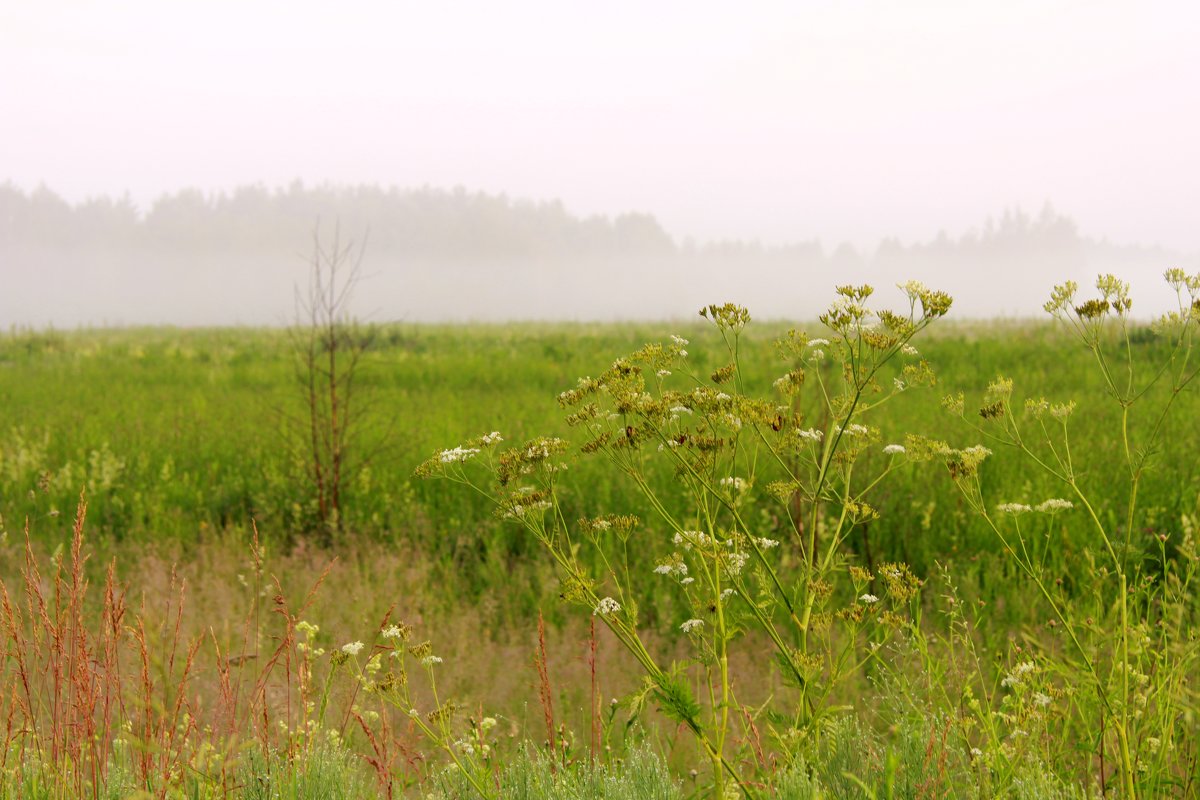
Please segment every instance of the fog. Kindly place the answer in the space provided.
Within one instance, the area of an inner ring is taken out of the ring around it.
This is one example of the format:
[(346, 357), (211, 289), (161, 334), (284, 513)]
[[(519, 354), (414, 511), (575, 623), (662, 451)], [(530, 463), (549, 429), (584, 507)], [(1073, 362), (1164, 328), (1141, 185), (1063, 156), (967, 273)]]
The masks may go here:
[[(913, 276), (956, 294), (957, 316), (1034, 315), (1053, 283), (1109, 270), (1132, 279), (1145, 314), (1166, 303), (1156, 279), (1169, 266), (1196, 269), (1200, 243), (1200, 49), (1193, 46), (1200, 5), (1163, 2), (886, 3), (762, 2), (738, 10), (716, 3), (378, 3), (129, 2), (102, 4), (0, 2), (0, 184), (0, 324), (278, 324), (288, 318), (315, 223), (339, 221), (347, 237), (368, 238), (357, 314), (383, 320), (690, 318), (701, 303), (736, 299), (761, 316), (813, 316), (839, 281), (890, 285)], [(371, 206), (372, 192), (396, 199)]]

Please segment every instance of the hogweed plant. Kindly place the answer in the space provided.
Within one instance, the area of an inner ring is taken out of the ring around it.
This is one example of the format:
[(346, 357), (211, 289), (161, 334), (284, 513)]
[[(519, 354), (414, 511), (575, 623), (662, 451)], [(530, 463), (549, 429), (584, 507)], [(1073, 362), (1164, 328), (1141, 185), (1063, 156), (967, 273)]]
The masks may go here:
[[(1080, 301), (1073, 281), (1056, 287), (1044, 309), (1072, 332), (1095, 362), (1117, 414), (1115, 434), (1125, 485), (1099, 485), (1090, 478), (1104, 452), (1095, 443), (1072, 436), (1072, 419), (1078, 407), (1076, 399), (1052, 401), (1033, 394), (1018, 402), (1012, 381), (1001, 376), (990, 384), (977, 411), (968, 415), (963, 394), (947, 397), (944, 406), (969, 423), (992, 448), (1013, 452), (1058, 484), (1062, 498), (991, 498), (981, 477), (982, 464), (993, 452), (983, 445), (956, 451), (942, 442), (912, 437), (909, 455), (943, 459), (966, 502), (994, 533), (1004, 552), (1044, 602), (1050, 631), (1061, 630), (1061, 641), (1043, 641), (1003, 679), (1010, 705), (1025, 704), (1035, 720), (1055, 713), (1062, 726), (1056, 736), (1073, 736), (1089, 762), (1082, 765), (1079, 777), (1095, 773), (1102, 793), (1114, 782), (1123, 797), (1193, 796), (1197, 789), (1197, 728), (1194, 680), (1200, 672), (1200, 640), (1196, 638), (1197, 606), (1193, 593), (1199, 559), (1193, 530), (1186, 516), (1179, 531), (1153, 530), (1147, 510), (1139, 506), (1139, 485), (1153, 462), (1175, 403), (1200, 370), (1193, 360), (1196, 330), (1200, 319), (1200, 277), (1173, 268), (1164, 275), (1179, 303), (1152, 328), (1157, 353), (1139, 345), (1148, 337), (1132, 323), (1129, 285), (1108, 274), (1097, 279), (1098, 298)], [(1055, 538), (1067, 529), (1057, 515), (1075, 515), (1090, 532), (1080, 558), (1062, 575), (1048, 569), (1047, 552), (1069, 544)], [(1028, 726), (1013, 725), (1013, 734), (1001, 742), (992, 736), (991, 762), (1007, 761), (1013, 752), (1013, 736), (1028, 733)], [(1036, 680), (1043, 686), (1025, 697), (1022, 690)]]
[[(712, 768), (713, 794), (753, 794), (758, 784), (745, 765), (762, 764), (754, 752), (736, 752), (761, 710), (741, 701), (729, 669), (731, 648), (769, 646), (792, 695), (770, 700), (767, 717), (777, 745), (789, 759), (812, 753), (837, 713), (833, 691), (862, 668), (917, 607), (920, 582), (903, 564), (878, 565), (874, 573), (849, 562), (843, 547), (853, 530), (879, 514), (868, 500), (883, 480), (906, 461), (904, 445), (886, 442), (871, 421), (874, 410), (916, 387), (933, 385), (935, 375), (910, 341), (950, 309), (951, 297), (912, 281), (902, 285), (906, 307), (900, 312), (870, 309), (870, 286), (844, 286), (820, 321), (829, 330), (821, 339), (793, 329), (775, 344), (785, 369), (764, 398), (744, 384), (741, 364), (749, 313), (735, 304), (711, 305), (700, 312), (718, 331), (727, 362), (710, 373), (694, 368), (683, 337), (647, 345), (558, 395), (569, 425), (580, 433), (575, 441), (543, 436), (506, 449), (498, 431), (436, 454), (418, 468), (418, 475), (458, 481), (490, 499), (499, 514), (524, 527), (548, 552), (561, 573), (562, 597), (598, 617), (642, 666), (651, 692), (667, 716), (691, 731)], [(573, 457), (601, 458), (631, 484), (647, 518), (609, 513), (571, 522), (562, 509)], [(694, 654), (689, 663), (664, 665), (646, 644), (639, 599), (652, 595), (646, 580), (669, 581), (691, 612), (674, 625)], [(650, 476), (665, 461), (684, 503), (671, 502)], [(639, 574), (632, 551), (665, 551), (650, 575)], [(769, 510), (786, 523), (768, 526)]]

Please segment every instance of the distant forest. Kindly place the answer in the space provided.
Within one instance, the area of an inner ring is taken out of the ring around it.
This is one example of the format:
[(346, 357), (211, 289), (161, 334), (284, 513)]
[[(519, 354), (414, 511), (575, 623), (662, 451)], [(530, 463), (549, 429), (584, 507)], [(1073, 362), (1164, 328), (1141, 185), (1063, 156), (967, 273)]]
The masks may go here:
[(70, 203), (43, 186), (27, 192), (9, 183), (0, 185), (0, 270), (7, 286), (0, 298), (0, 323), (41, 324), (176, 322), (181, 324), (278, 323), (287, 313), (291, 286), (303, 276), (303, 260), (318, 224), (327, 238), (336, 222), (345, 238), (366, 242), (368, 271), (379, 276), (370, 290), (375, 316), (416, 321), (471, 319), (597, 319), (683, 316), (716, 299), (736, 299), (769, 316), (813, 316), (836, 283), (865, 281), (888, 283), (914, 276), (958, 294), (960, 315), (1036, 314), (1038, 298), (1056, 281), (1111, 270), (1145, 282), (1169, 266), (1198, 267), (1197, 258), (1150, 247), (1124, 246), (1082, 238), (1073, 220), (1047, 207), (1035, 215), (1012, 209), (972, 230), (914, 244), (886, 238), (871, 252), (810, 241), (775, 247), (740, 241), (695, 242), (674, 240), (649, 213), (578, 217), (557, 201), (537, 202), (457, 189), (307, 185), (297, 182), (283, 189), (247, 186), (216, 194), (190, 189), (163, 195), (142, 211), (127, 196)]

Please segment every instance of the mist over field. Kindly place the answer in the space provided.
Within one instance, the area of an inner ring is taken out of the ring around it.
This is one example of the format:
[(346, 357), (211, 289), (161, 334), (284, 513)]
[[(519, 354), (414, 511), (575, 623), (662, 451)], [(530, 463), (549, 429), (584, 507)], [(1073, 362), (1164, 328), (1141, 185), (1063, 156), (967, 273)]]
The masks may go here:
[(1013, 209), (964, 231), (912, 243), (887, 238), (870, 248), (810, 241), (769, 247), (753, 242), (679, 240), (648, 213), (580, 217), (556, 201), (541, 202), (456, 190), (294, 185), (277, 191), (255, 185), (220, 194), (185, 191), (161, 196), (143, 213), (130, 200), (101, 197), (72, 205), (45, 188), (26, 193), (10, 184), (0, 187), (0, 256), (4, 280), (0, 318), (6, 326), (285, 324), (294, 316), (294, 287), (304, 284), (316, 233), (327, 248), (336, 234), (362, 258), (362, 277), (353, 313), (373, 321), (444, 322), (526, 320), (604, 320), (690, 318), (705, 304), (730, 300), (746, 305), (760, 318), (814, 318), (828, 303), (834, 284), (871, 283), (893, 298), (895, 283), (915, 278), (954, 294), (956, 318), (1035, 316), (1053, 284), (1072, 278), (1085, 285), (1099, 272), (1114, 272), (1132, 281), (1139, 315), (1160, 313), (1171, 299), (1160, 278), (1169, 265), (1195, 270), (1200, 258), (1155, 247), (1121, 246), (1087, 237), (1070, 218), (1046, 206), (1035, 214)]

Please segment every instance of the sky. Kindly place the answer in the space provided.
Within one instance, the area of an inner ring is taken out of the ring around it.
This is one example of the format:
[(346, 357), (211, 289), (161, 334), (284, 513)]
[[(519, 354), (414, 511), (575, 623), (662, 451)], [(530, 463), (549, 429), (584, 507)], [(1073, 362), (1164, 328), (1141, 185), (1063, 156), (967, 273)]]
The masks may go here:
[(284, 185), (292, 181), (457, 186), (539, 200), (560, 199), (574, 214), (651, 212), (678, 238), (871, 243), (889, 235), (910, 241), (963, 232), (1014, 206), (1036, 211), (1048, 202), (1075, 219), (1086, 236), (1200, 252), (1200, 47), (1200, 4), (1183, 2), (701, 2), (365, 2), (132, 0), (105, 2), (0, 0), (0, 177), (28, 190), (42, 183), (72, 200), (129, 191), (137, 203), (188, 185), (216, 191), (248, 183)]

